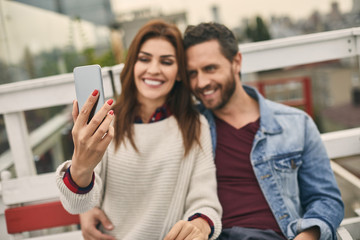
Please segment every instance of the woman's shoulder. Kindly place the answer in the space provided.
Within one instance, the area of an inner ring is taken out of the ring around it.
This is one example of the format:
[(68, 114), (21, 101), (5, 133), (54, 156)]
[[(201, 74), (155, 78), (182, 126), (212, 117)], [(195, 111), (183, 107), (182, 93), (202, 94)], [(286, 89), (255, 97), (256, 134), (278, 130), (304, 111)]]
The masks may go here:
[(209, 124), (208, 121), (204, 115), (200, 114), (199, 115), (200, 123), (202, 127), (206, 127), (209, 128)]

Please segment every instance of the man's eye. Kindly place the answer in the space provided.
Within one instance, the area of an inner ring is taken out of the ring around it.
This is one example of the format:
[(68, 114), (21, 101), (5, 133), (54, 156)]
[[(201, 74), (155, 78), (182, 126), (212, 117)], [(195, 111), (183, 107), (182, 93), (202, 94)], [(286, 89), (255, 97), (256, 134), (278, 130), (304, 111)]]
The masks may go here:
[(189, 71), (188, 73), (188, 77), (191, 78), (192, 78), (196, 77), (196, 73), (197, 75), (196, 71)]
[(214, 71), (216, 69), (215, 66), (214, 66), (210, 65), (212, 66), (208, 66), (204, 69), (207, 71)]

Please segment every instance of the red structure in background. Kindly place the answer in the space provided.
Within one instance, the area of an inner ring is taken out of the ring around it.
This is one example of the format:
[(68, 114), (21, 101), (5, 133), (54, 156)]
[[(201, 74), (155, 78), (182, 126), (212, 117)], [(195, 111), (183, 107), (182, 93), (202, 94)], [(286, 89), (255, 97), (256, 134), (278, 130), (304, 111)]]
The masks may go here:
[[(313, 117), (312, 91), (311, 90), (311, 79), (308, 77), (296, 77), (292, 78), (278, 79), (271, 80), (267, 80), (260, 82), (248, 84), (257, 88), (258, 90), (263, 96), (280, 103), (291, 106), (301, 108), (312, 117)], [(271, 98), (267, 92), (268, 86), (283, 86), (284, 91), (286, 91), (286, 85), (295, 83), (300, 83), (301, 85), (302, 97), (293, 99), (290, 98), (281, 100), (276, 100)]]

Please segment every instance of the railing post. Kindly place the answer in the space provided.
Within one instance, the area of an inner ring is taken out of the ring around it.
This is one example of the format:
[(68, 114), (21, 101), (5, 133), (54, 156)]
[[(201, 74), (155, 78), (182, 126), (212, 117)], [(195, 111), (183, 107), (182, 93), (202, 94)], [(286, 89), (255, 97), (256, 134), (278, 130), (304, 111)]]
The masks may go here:
[(4, 118), (8, 139), (13, 159), (17, 176), (18, 177), (28, 176), (36, 174), (36, 169), (31, 148), (28, 131), (24, 114), (23, 112), (14, 112), (12, 113), (8, 113), (4, 114)]

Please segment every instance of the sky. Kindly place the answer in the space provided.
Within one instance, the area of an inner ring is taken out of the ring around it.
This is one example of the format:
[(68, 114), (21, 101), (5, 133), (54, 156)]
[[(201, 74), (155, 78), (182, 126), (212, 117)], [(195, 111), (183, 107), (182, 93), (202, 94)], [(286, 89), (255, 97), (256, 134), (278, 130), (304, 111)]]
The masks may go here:
[[(315, 10), (317, 10), (321, 13), (329, 13), (333, 0), (256, 0), (200, 0), (117, 0), (112, 0), (113, 8), (115, 12), (126, 12), (134, 9), (151, 7), (153, 9), (159, 9), (164, 13), (178, 12), (184, 10), (188, 10), (188, 24), (196, 24), (202, 21), (212, 21), (210, 7), (217, 4), (219, 12), (220, 21), (230, 27), (234, 27), (240, 23), (242, 18), (247, 17), (254, 17), (255, 15), (259, 15), (266, 19), (269, 19), (271, 15), (280, 16), (288, 16), (294, 19), (297, 19), (307, 17)], [(351, 10), (353, 0), (337, 0), (341, 11), (343, 12), (347, 12)]]

